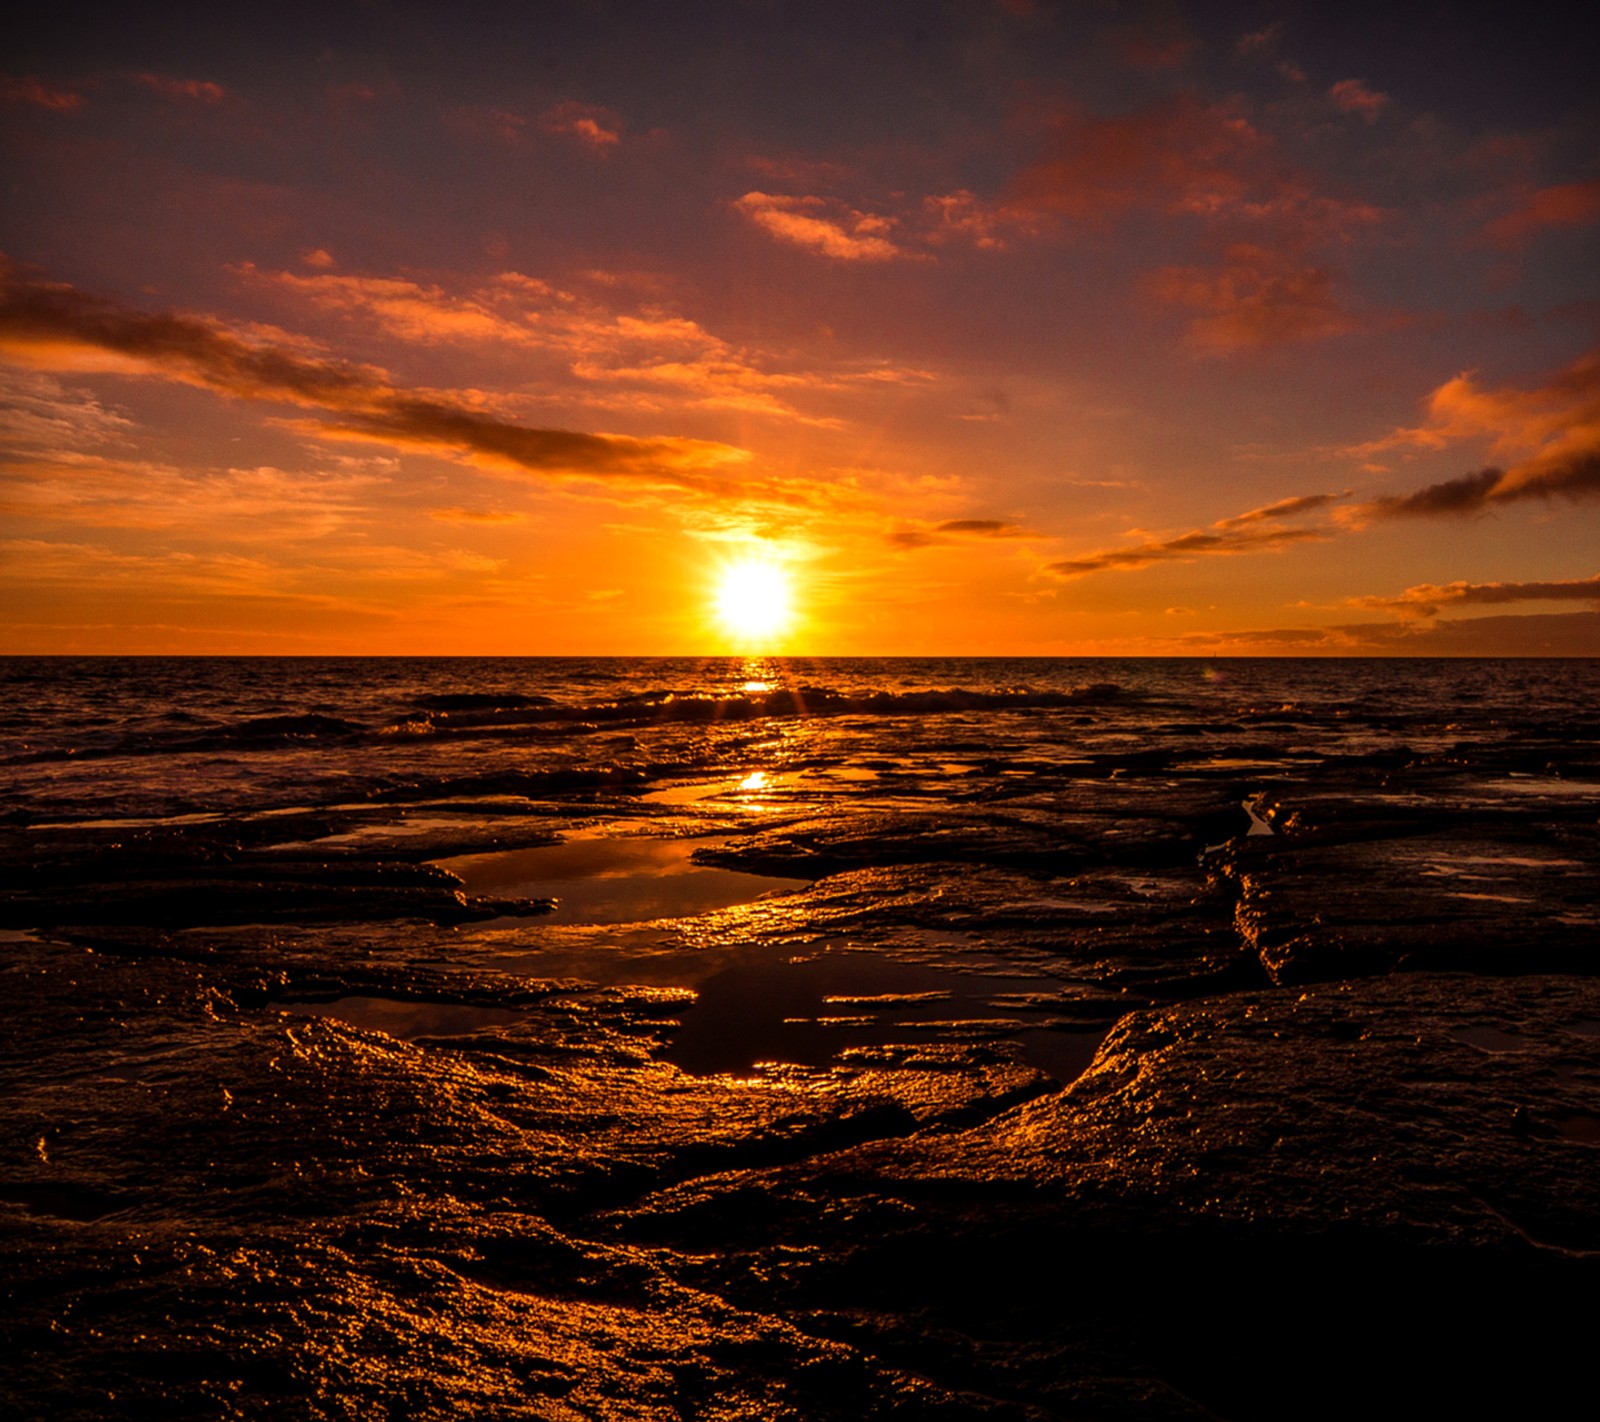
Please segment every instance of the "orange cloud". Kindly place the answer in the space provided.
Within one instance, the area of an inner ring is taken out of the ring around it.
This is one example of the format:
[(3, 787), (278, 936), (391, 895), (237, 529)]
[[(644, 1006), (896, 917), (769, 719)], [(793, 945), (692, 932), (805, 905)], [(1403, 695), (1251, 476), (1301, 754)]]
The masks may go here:
[(1236, 57), (1245, 58), (1256, 55), (1270, 55), (1276, 52), (1278, 42), (1281, 36), (1283, 25), (1282, 21), (1276, 21), (1257, 31), (1249, 32), (1239, 37), (1234, 46)]
[(746, 218), (780, 240), (830, 258), (848, 261), (884, 261), (910, 255), (887, 237), (895, 224), (893, 219), (850, 209), (835, 200), (814, 196), (788, 196), (752, 191), (737, 199), (732, 206)]
[(627, 366), (580, 360), (572, 366), (574, 376), (597, 383), (630, 384), (669, 388), (689, 397), (699, 408), (724, 409), (772, 416), (824, 428), (837, 428), (842, 423), (837, 418), (805, 414), (775, 392), (786, 389), (813, 391), (826, 388), (839, 388), (840, 382), (807, 375), (780, 374), (760, 370), (733, 353), (724, 357), (710, 356), (690, 361), (664, 360), (645, 365)]
[(41, 372), (0, 369), (0, 436), (12, 450), (47, 450), (60, 457), (120, 442), (134, 428), (131, 421), (84, 392), (66, 390), (56, 379)]
[(1600, 352), (1591, 352), (1537, 386), (1483, 389), (1466, 373), (1438, 387), (1427, 400), (1428, 422), (1349, 451), (1359, 456), (1407, 445), (1436, 451), (1467, 439), (1484, 439), (1497, 454), (1516, 456), (1503, 467), (1487, 467), (1402, 495), (1383, 497), (1347, 511), (1349, 520), (1473, 513), (1498, 504), (1534, 497), (1559, 496), (1576, 500), (1600, 496)]
[(787, 184), (814, 187), (837, 187), (854, 176), (850, 168), (841, 163), (793, 155), (777, 156), (752, 153), (743, 159), (744, 166), (766, 178), (775, 179)]
[(319, 308), (376, 322), (382, 329), (412, 344), (501, 342), (549, 353), (567, 361), (572, 375), (593, 386), (640, 391), (634, 398), (594, 394), (587, 402), (603, 408), (654, 410), (676, 397), (696, 408), (733, 410), (791, 420), (817, 427), (837, 427), (838, 419), (797, 408), (791, 397), (842, 390), (870, 382), (926, 380), (926, 372), (883, 369), (827, 371), (780, 369), (781, 357), (732, 345), (690, 319), (654, 305), (620, 313), (521, 273), (507, 272), (465, 294), (403, 278), (318, 273), (264, 272), (246, 263), (234, 270), (250, 281), (270, 286)]
[(963, 189), (944, 195), (931, 195), (923, 199), (923, 210), (932, 223), (924, 239), (934, 246), (957, 241), (970, 243), (977, 248), (991, 250), (1003, 249), (1013, 234), (1031, 235), (1038, 225), (1026, 211), (986, 204), (969, 191)]
[(140, 73), (132, 76), (136, 82), (168, 98), (189, 100), (212, 104), (220, 102), (227, 97), (227, 92), (221, 85), (208, 81), (172, 78), (151, 73)]
[(1055, 118), (1046, 154), (1016, 177), (1007, 196), (1007, 206), (1088, 222), (1106, 221), (1138, 205), (1180, 211), (1211, 212), (1242, 199), (1256, 180), (1253, 171), (1268, 143), (1233, 104), (1205, 104), (1191, 94), (1182, 94), (1130, 114), (1106, 119), (1069, 111)]
[(1220, 269), (1166, 267), (1150, 275), (1144, 286), (1156, 299), (1200, 311), (1189, 325), (1189, 340), (1199, 349), (1219, 353), (1341, 334), (1357, 328), (1357, 320), (1342, 308), (1333, 291), (1333, 276), (1327, 268), (1308, 264), (1286, 251), (1242, 243), (1229, 246)]
[(1368, 516), (1388, 518), (1477, 513), (1493, 505), (1529, 498), (1560, 496), (1574, 501), (1600, 497), (1600, 449), (1529, 462), (1510, 470), (1488, 467), (1402, 495), (1375, 499), (1350, 511), (1357, 519)]
[(61, 113), (75, 112), (84, 106), (85, 96), (79, 91), (48, 83), (34, 76), (17, 77), (0, 75), (0, 102), (13, 105), (27, 105)]
[(514, 293), (502, 287), (463, 297), (407, 279), (331, 274), (332, 257), (319, 249), (303, 258), (309, 266), (324, 269), (316, 275), (263, 271), (246, 262), (234, 269), (241, 276), (255, 283), (274, 286), (325, 309), (371, 317), (390, 333), (410, 342), (495, 340), (527, 344), (541, 339), (533, 324), (520, 318), (526, 309), (515, 299), (532, 294), (543, 300), (552, 290), (540, 282), (530, 291), (524, 281)]
[(538, 125), (542, 131), (574, 137), (598, 153), (603, 154), (620, 145), (622, 124), (619, 116), (609, 109), (573, 101), (560, 104), (540, 114)]
[(1184, 36), (1159, 38), (1135, 30), (1127, 32), (1121, 37), (1120, 52), (1123, 61), (1132, 68), (1153, 72), (1163, 72), (1179, 69), (1194, 51), (1194, 40)]
[(1217, 288), (1259, 286), (1270, 276), (1279, 294), (1267, 293), (1237, 320), (1223, 319), (1201, 329), (1203, 342), (1222, 345), (1249, 343), (1261, 329), (1325, 329), (1331, 312), (1326, 295), (1306, 288), (1318, 269), (1307, 259), (1300, 262), (1299, 292), (1282, 289), (1293, 279), (1293, 255), (1346, 244), (1384, 219), (1373, 205), (1326, 194), (1312, 177), (1288, 164), (1270, 137), (1254, 127), (1241, 100), (1208, 103), (1187, 92), (1128, 114), (1103, 119), (1072, 110), (1055, 118), (1045, 154), (1013, 180), (1001, 208), (1010, 215), (1053, 216), (1088, 225), (1103, 225), (1136, 210), (1200, 221), (1208, 232), (1233, 238), (1228, 261), (1215, 275), (1194, 268), (1170, 268), (1157, 279), (1156, 288), (1222, 314), (1235, 310), (1249, 293)]
[(1526, 191), (1519, 194), (1517, 205), (1488, 224), (1483, 230), (1482, 237), (1487, 244), (1504, 251), (1518, 251), (1524, 248), (1542, 231), (1588, 226), (1600, 220), (1600, 178)]
[(1390, 99), (1387, 95), (1368, 89), (1362, 81), (1352, 79), (1340, 81), (1330, 87), (1329, 96), (1335, 106), (1344, 112), (1358, 115), (1369, 124), (1375, 123)]

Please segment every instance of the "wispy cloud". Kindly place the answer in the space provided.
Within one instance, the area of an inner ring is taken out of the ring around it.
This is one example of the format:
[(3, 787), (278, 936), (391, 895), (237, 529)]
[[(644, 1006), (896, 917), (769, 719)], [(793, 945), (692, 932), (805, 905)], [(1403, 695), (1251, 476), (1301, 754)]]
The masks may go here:
[(998, 251), (1004, 249), (1017, 237), (1035, 235), (1040, 227), (1034, 216), (1026, 210), (984, 201), (967, 189), (960, 189), (947, 194), (926, 196), (923, 200), (924, 225), (920, 240), (936, 248), (961, 242), (981, 250)]
[(1348, 79), (1335, 83), (1329, 90), (1329, 97), (1337, 108), (1344, 112), (1358, 115), (1369, 124), (1375, 123), (1390, 102), (1388, 95), (1369, 89), (1361, 80)]
[(35, 76), (20, 76), (0, 75), (0, 103), (35, 107), (59, 113), (71, 113), (80, 110), (86, 102), (86, 96), (81, 90), (43, 80)]
[(1369, 203), (1330, 193), (1316, 176), (1291, 162), (1253, 108), (1242, 99), (1210, 100), (1186, 91), (1128, 113), (1105, 117), (1067, 106), (1048, 119), (1043, 153), (1012, 180), (1002, 208), (1087, 229), (1104, 229), (1136, 213), (1167, 218), (1169, 237), (1217, 254), (1206, 261), (1164, 264), (1147, 273), (1141, 284), (1147, 296), (1196, 312), (1188, 327), (1189, 342), (1202, 351), (1222, 353), (1341, 334), (1371, 322), (1351, 309), (1341, 292), (1345, 281), (1340, 252), (1384, 222), (1384, 212)]
[(1317, 511), (1350, 497), (1347, 491), (1343, 493), (1319, 493), (1285, 498), (1218, 521), (1213, 527), (1224, 531), (1301, 515)]
[(1269, 144), (1235, 104), (1206, 102), (1192, 94), (1182, 94), (1127, 114), (1105, 118), (1067, 107), (1052, 117), (1044, 153), (1016, 177), (1007, 196), (1008, 205), (1083, 222), (1103, 222), (1138, 206), (1200, 213), (1242, 200), (1252, 187), (1259, 156)]
[(1348, 493), (1319, 493), (1289, 497), (1217, 520), (1207, 528), (1193, 530), (1171, 537), (1133, 543), (1047, 564), (1045, 571), (1063, 578), (1074, 578), (1105, 571), (1133, 571), (1164, 562), (1186, 562), (1209, 557), (1224, 557), (1276, 551), (1307, 542), (1327, 540), (1339, 530), (1327, 522), (1291, 523), (1308, 515), (1315, 515), (1349, 497)]
[(14, 520), (30, 519), (34, 524), (112, 530), (160, 530), (213, 543), (249, 546), (304, 543), (369, 522), (374, 492), (386, 481), (380, 473), (345, 470), (299, 472), (264, 466), (218, 470), (183, 470), (155, 462), (83, 457), (68, 460), (41, 456), (10, 461), (0, 497), (0, 512)]
[(42, 372), (0, 368), (0, 438), (14, 451), (47, 450), (58, 456), (98, 449), (129, 434), (133, 424), (124, 414), (105, 407), (90, 393), (66, 389), (58, 380)]
[(220, 85), (211, 81), (178, 78), (147, 72), (133, 75), (135, 82), (169, 99), (192, 101), (207, 104), (218, 104), (228, 97), (227, 91)]
[(502, 280), (463, 295), (411, 279), (330, 272), (334, 260), (321, 248), (304, 258), (314, 274), (264, 270), (246, 261), (232, 270), (251, 284), (275, 288), (320, 309), (368, 318), (402, 340), (424, 343), (493, 341), (525, 345), (540, 344), (547, 338), (538, 325), (544, 308), (561, 306), (563, 294), (535, 279)]
[(893, 547), (903, 550), (916, 550), (936, 546), (945, 546), (976, 540), (1022, 540), (1041, 537), (1018, 525), (1000, 520), (984, 519), (955, 519), (936, 523), (903, 523), (886, 535), (886, 541)]
[(428, 510), (429, 517), (440, 521), (458, 523), (482, 525), (496, 525), (525, 522), (527, 517), (524, 512), (460, 507), (434, 507)]
[(1584, 227), (1600, 222), (1600, 178), (1575, 182), (1538, 188), (1522, 187), (1510, 195), (1510, 208), (1484, 226), (1482, 238), (1488, 245), (1509, 252), (1521, 251), (1543, 231)]
[(1220, 267), (1165, 267), (1149, 276), (1145, 289), (1158, 299), (1200, 312), (1189, 324), (1189, 341), (1200, 350), (1219, 353), (1344, 334), (1361, 324), (1336, 298), (1334, 274), (1329, 267), (1309, 264), (1289, 251), (1243, 243), (1229, 246)]
[[(804, 408), (804, 399), (896, 376), (894, 369), (817, 369), (800, 366), (780, 355), (726, 342), (696, 321), (656, 304), (623, 312), (520, 272), (503, 272), (464, 291), (406, 278), (317, 272), (264, 271), (246, 262), (233, 270), (250, 283), (276, 290), (301, 304), (368, 324), (411, 343), (471, 347), (514, 346), (561, 360), (579, 383), (566, 391), (603, 408), (653, 412), (674, 406), (764, 415), (824, 428), (838, 427), (839, 419)], [(584, 386), (634, 392), (626, 396), (585, 394)], [(897, 372), (901, 378), (926, 377), (926, 372)], [(605, 286), (607, 273), (590, 273), (594, 281)]]
[(619, 115), (604, 107), (572, 101), (553, 106), (540, 115), (537, 126), (544, 132), (571, 136), (597, 153), (602, 155), (619, 146), (622, 140), (622, 123)]

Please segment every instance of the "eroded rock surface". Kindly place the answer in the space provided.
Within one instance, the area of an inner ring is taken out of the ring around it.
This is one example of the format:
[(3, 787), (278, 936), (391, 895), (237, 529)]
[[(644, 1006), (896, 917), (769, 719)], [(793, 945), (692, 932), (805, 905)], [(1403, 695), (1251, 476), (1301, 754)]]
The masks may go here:
[(1374, 684), (1349, 696), (1082, 691), (652, 690), (587, 703), (525, 691), (432, 687), (389, 709), (250, 716), (26, 751), (0, 841), (0, 977), (9, 1011), (0, 1050), (0, 1413), (22, 1417), (1006, 1418), (1341, 1418), (1373, 1412), (1546, 1415), (1587, 1380), (1587, 1309), (1600, 1259), (1600, 787), (1592, 696), (1544, 716), (1513, 686), (1489, 716)]

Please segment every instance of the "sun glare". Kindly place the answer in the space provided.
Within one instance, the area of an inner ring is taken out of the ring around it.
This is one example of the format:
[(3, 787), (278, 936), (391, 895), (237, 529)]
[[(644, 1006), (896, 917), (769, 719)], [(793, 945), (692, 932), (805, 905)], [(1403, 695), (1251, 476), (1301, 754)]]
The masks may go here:
[(744, 642), (773, 640), (788, 629), (794, 618), (792, 589), (788, 573), (775, 562), (752, 557), (729, 565), (721, 572), (715, 598), (717, 619), (726, 631)]

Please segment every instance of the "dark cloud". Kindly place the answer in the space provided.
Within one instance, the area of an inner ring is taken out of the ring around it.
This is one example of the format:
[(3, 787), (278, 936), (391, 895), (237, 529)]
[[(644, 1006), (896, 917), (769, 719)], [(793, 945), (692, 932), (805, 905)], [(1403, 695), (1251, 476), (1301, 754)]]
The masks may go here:
[(1354, 600), (1357, 606), (1390, 610), (1404, 615), (1428, 618), (1436, 616), (1446, 607), (1472, 605), (1503, 605), (1522, 602), (1557, 601), (1579, 601), (1600, 604), (1600, 574), (1584, 579), (1556, 581), (1508, 582), (1477, 584), (1459, 581), (1444, 585), (1424, 584), (1414, 586), (1395, 598), (1366, 597)]
[(216, 323), (194, 317), (133, 310), (62, 285), (23, 281), (0, 273), (0, 349), (40, 363), (71, 363), (86, 353), (119, 355), (143, 370), (242, 399), (290, 403), (334, 418), (324, 430), (410, 447), (430, 449), (536, 473), (605, 478), (625, 477), (670, 486), (732, 492), (728, 481), (712, 471), (747, 457), (742, 450), (714, 442), (669, 438), (645, 439), (525, 426), (452, 400), (398, 389), (377, 369), (310, 357), (279, 347), (248, 342)]
[(1017, 526), (996, 520), (963, 519), (946, 521), (938, 525), (935, 531), (942, 534), (972, 535), (993, 537), (1016, 536), (1022, 532)]
[(1472, 514), (1492, 506), (1530, 498), (1563, 497), (1574, 501), (1600, 496), (1600, 352), (1591, 351), (1533, 386), (1480, 387), (1469, 372), (1439, 386), (1427, 399), (1428, 419), (1420, 428), (1399, 430), (1382, 440), (1350, 451), (1364, 456), (1407, 445), (1435, 449), (1464, 438), (1489, 438), (1498, 449), (1530, 451), (1519, 462), (1503, 467), (1486, 467), (1406, 494), (1381, 497), (1348, 510), (1348, 520), (1358, 523), (1367, 519)]
[(936, 525), (903, 526), (886, 535), (886, 541), (893, 547), (909, 550), (953, 543), (959, 540), (971, 538), (1009, 539), (1034, 537), (1027, 530), (1018, 525), (997, 520), (977, 519), (959, 519), (942, 522)]
[(1171, 639), (1170, 644), (1190, 654), (1206, 652), (1225, 655), (1269, 655), (1291, 647), (1297, 655), (1355, 655), (1421, 657), (1600, 657), (1600, 612), (1509, 615), (1454, 619), (1432, 623), (1360, 623), (1321, 628), (1288, 628), (1190, 636)]
[(1474, 512), (1484, 507), (1496, 485), (1505, 477), (1502, 469), (1486, 468), (1457, 478), (1427, 486), (1408, 495), (1384, 497), (1362, 506), (1359, 511), (1381, 517), (1419, 517)]
[(1549, 456), (1506, 470), (1489, 467), (1403, 495), (1381, 498), (1358, 507), (1354, 512), (1381, 518), (1403, 518), (1475, 513), (1492, 506), (1529, 498), (1558, 496), (1573, 500), (1600, 497), (1600, 450), (1585, 449)]

